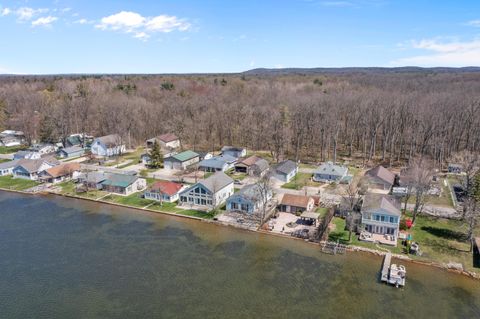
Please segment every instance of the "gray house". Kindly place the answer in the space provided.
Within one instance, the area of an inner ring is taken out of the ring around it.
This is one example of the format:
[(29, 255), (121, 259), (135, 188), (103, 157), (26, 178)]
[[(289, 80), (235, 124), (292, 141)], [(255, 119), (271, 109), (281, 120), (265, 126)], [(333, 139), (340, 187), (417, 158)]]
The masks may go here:
[[(233, 195), (227, 199), (226, 208), (227, 211), (233, 211), (246, 213), (251, 214), (257, 213), (262, 207), (263, 203), (263, 198), (262, 194), (261, 189), (258, 185), (252, 184), (244, 187)], [(270, 192), (267, 197), (269, 201), (272, 197), (272, 193)]]
[(64, 158), (71, 158), (83, 156), (85, 152), (83, 148), (78, 146), (70, 146), (72, 147), (67, 147), (59, 150), (57, 154), (58, 154), (59, 157)]
[(392, 241), (396, 246), (396, 239), (398, 238), (400, 218), (401, 218), (401, 204), (395, 197), (386, 195), (372, 194), (368, 194), (364, 199), (363, 204), (361, 209), (363, 229), (373, 234), (388, 235), (394, 236)]
[(252, 176), (261, 176), (265, 174), (268, 170), (269, 166), (268, 162), (266, 160), (256, 156), (251, 156), (235, 164), (235, 171), (239, 173), (245, 173)]
[(391, 172), (387, 169), (380, 165), (376, 167), (367, 171), (365, 174), (369, 187), (370, 188), (388, 191), (393, 187), (395, 180), (395, 174)]
[(219, 156), (216, 156), (209, 159), (202, 160), (198, 165), (199, 169), (199, 170), (207, 172), (213, 172), (222, 171), (224, 172), (232, 168), (233, 168), (235, 161), (236, 163), (236, 158), (233, 157), (228, 155), (223, 155)]
[(337, 182), (339, 183), (344, 181), (347, 179), (348, 169), (347, 167), (333, 164), (332, 162), (327, 162), (321, 165), (320, 165), (318, 169), (314, 172), (313, 180), (317, 182)]
[(281, 162), (275, 166), (274, 171), (274, 177), (279, 180), (286, 183), (290, 182), (293, 177), (298, 173), (298, 166), (295, 162), (290, 160), (286, 160), (286, 161)]

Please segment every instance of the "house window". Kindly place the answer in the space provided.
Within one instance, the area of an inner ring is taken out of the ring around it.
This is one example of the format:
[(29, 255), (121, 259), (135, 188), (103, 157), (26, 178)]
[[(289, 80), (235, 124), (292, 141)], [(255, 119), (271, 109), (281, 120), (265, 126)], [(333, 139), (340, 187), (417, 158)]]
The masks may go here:
[(382, 215), (381, 217), (381, 221), (384, 222), (385, 220), (385, 216)]
[(390, 217), (389, 220), (390, 218), (390, 223), (394, 223), (394, 217)]
[(207, 204), (210, 205), (212, 205), (212, 200), (207, 200)]
[(200, 193), (200, 189), (198, 188), (196, 188), (195, 191), (195, 193)]
[(231, 203), (231, 208), (235, 210), (238, 209), (238, 204), (234, 202)]
[(241, 206), (241, 210), (244, 211), (248, 211), (249, 205), (247, 204), (242, 204)]
[(205, 188), (204, 190), (202, 187), (201, 192), (201, 194), (206, 194)]
[(379, 215), (375, 215), (375, 219), (376, 221), (380, 221), (380, 216)]

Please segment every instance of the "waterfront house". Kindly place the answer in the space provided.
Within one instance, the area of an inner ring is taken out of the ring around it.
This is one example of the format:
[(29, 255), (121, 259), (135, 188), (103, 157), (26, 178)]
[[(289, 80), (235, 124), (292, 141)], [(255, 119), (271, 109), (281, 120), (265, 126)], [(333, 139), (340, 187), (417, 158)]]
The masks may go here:
[[(231, 196), (227, 199), (226, 208), (227, 211), (232, 211), (245, 213), (250, 214), (255, 214), (262, 209), (263, 201), (263, 197), (262, 190), (259, 185), (255, 184), (250, 184), (252, 185), (247, 185)], [(272, 192), (268, 192), (266, 200), (269, 201), (272, 197)]]
[(235, 171), (238, 173), (245, 173), (251, 176), (262, 176), (268, 171), (269, 165), (267, 161), (257, 156), (251, 156), (247, 158), (242, 160), (235, 164)]
[(246, 149), (241, 147), (225, 146), (221, 149), (222, 156), (223, 155), (228, 155), (237, 159), (241, 157), (245, 157), (247, 153)]
[(65, 163), (50, 168), (45, 170), (40, 173), (39, 179), (44, 182), (53, 183), (58, 183), (63, 181), (68, 180), (73, 178), (74, 179), (78, 177), (80, 173), (80, 163)]
[(333, 164), (332, 162), (326, 162), (319, 166), (319, 168), (315, 171), (313, 176), (313, 180), (317, 182), (335, 182), (339, 183), (347, 179), (348, 169), (347, 167)]
[(33, 152), (25, 150), (21, 150), (23, 151), (18, 151), (18, 152), (14, 154), (14, 160), (23, 159), (39, 159), (41, 158), (41, 154), (37, 152)]
[(13, 174), (13, 170), (22, 160), (20, 159), (16, 159), (18, 160), (7, 161), (9, 162), (0, 163), (0, 176), (14, 175)]
[(224, 172), (234, 167), (234, 163), (236, 162), (236, 158), (233, 157), (228, 155), (219, 155), (221, 156), (216, 156), (209, 159), (206, 159), (198, 163), (199, 170), (206, 172), (213, 172), (222, 171)]
[(285, 183), (286, 183), (290, 182), (293, 177), (298, 173), (298, 164), (293, 161), (289, 160), (285, 160), (285, 161), (279, 163), (274, 167), (273, 176), (274, 177), (279, 180)]
[(369, 170), (365, 173), (365, 177), (369, 188), (375, 189), (379, 190), (390, 191), (393, 186), (395, 182), (396, 175), (384, 167), (380, 165)]
[(104, 136), (94, 139), (94, 140), (91, 146), (91, 153), (96, 156), (103, 157), (108, 157), (120, 155), (126, 151), (126, 147), (120, 135), (116, 134), (112, 134), (110, 135)]
[(100, 182), (101, 190), (108, 192), (127, 196), (138, 191), (145, 189), (146, 185), (146, 180), (137, 176), (133, 175), (129, 175), (116, 173), (106, 173), (106, 179)]
[(40, 159), (26, 159), (19, 161), (18, 166), (14, 167), (12, 173), (14, 178), (19, 178), (33, 180), (38, 180), (41, 172), (52, 167), (59, 165), (61, 163), (52, 157), (45, 157)]
[(184, 205), (192, 205), (213, 208), (223, 204), (234, 192), (234, 182), (229, 176), (222, 172), (217, 172), (206, 179), (205, 179), (198, 182), (187, 189), (180, 192), (180, 203)]
[(102, 189), (102, 187), (101, 182), (102, 182), (107, 179), (107, 173), (99, 171), (88, 171), (80, 174), (79, 175), (77, 179), (78, 183), (82, 184), (85, 188), (86, 190), (91, 189), (98, 189), (98, 190)]
[(370, 233), (379, 235), (381, 236), (377, 236), (377, 240), (384, 243), (395, 245), (398, 237), (401, 214), (401, 204), (395, 197), (387, 195), (375, 194), (367, 194), (364, 199), (361, 209), (362, 219), (362, 229)]
[(72, 158), (79, 157), (83, 156), (85, 152), (83, 148), (78, 146), (70, 146), (72, 147), (68, 147), (60, 149), (57, 153), (59, 157), (64, 158)]
[(300, 212), (311, 211), (313, 210), (315, 201), (313, 197), (307, 196), (291, 194), (284, 194), (280, 203), (278, 207), (279, 211), (284, 212), (295, 213)]
[(184, 189), (184, 186), (181, 184), (169, 181), (157, 181), (150, 187), (144, 192), (144, 198), (146, 199), (164, 202), (174, 202), (178, 200), (180, 191)]
[(190, 150), (189, 150), (164, 158), (164, 168), (168, 169), (183, 170), (184, 170), (189, 166), (199, 162), (199, 154)]

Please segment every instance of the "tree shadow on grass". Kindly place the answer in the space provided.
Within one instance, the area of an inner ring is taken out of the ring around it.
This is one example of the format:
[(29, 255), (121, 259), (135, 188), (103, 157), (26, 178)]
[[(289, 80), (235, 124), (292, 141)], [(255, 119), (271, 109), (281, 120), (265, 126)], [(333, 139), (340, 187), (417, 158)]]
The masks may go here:
[(464, 242), (468, 239), (465, 233), (460, 232), (448, 229), (429, 226), (422, 226), (421, 229), (437, 237), (443, 238), (449, 240), (455, 240), (460, 242)]

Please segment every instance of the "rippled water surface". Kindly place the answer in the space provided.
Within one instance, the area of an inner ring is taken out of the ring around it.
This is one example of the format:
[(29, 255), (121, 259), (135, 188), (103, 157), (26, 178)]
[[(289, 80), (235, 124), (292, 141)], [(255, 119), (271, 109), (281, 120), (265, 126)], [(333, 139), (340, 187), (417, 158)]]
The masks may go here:
[(330, 256), (321, 254), (316, 246), (297, 241), (235, 230), (206, 223), (156, 215), (60, 197), (35, 197), (0, 192), (0, 318), (387, 318), (480, 318), (480, 282), (432, 268), (407, 264), (408, 279), (406, 289), (396, 289), (377, 282), (382, 259), (357, 253), (343, 256)]

